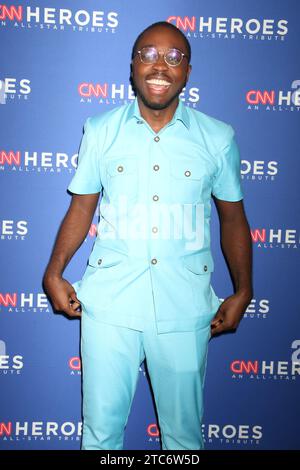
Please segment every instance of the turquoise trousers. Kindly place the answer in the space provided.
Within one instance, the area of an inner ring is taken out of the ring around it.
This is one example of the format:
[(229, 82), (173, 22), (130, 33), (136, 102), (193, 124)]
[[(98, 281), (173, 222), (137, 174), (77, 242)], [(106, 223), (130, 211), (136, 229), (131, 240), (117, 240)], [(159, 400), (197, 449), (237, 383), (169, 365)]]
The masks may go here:
[(140, 364), (146, 359), (157, 411), (162, 449), (175, 450), (196, 450), (203, 449), (203, 440), (201, 427), (203, 412), (203, 390), (206, 370), (208, 345), (211, 335), (210, 326), (186, 332), (157, 333), (154, 316), (149, 315), (143, 331), (136, 330), (98, 321), (92, 318), (83, 310), (81, 323), (81, 346), (83, 390), (83, 430), (81, 450), (123, 450), (124, 433), (138, 381)]

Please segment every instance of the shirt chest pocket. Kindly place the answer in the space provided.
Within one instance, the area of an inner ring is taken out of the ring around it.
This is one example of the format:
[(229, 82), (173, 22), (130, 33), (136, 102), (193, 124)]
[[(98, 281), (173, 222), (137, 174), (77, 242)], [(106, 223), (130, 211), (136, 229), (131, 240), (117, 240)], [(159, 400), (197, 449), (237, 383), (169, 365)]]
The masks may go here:
[(116, 159), (108, 160), (106, 167), (107, 179), (107, 186), (106, 191), (110, 201), (118, 201), (121, 197), (125, 202), (132, 202), (136, 200), (139, 188), (139, 178), (138, 163), (136, 160), (128, 158), (120, 158)]
[(170, 198), (172, 203), (187, 204), (194, 204), (201, 200), (201, 196), (204, 182), (204, 171), (201, 167), (199, 162), (187, 160), (170, 161)]

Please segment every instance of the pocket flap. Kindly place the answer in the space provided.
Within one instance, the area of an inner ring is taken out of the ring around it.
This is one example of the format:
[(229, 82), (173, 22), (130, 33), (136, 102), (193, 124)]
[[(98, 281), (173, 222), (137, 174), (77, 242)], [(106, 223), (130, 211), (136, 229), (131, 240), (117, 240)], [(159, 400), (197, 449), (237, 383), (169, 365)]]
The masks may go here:
[(198, 162), (187, 160), (173, 160), (175, 161), (171, 161), (171, 174), (176, 178), (181, 178), (186, 179), (186, 181), (192, 180), (197, 179), (195, 180), (201, 179), (204, 175), (203, 170), (200, 165), (200, 162), (196, 163)]
[(115, 176), (119, 175), (120, 176), (128, 174), (135, 172), (137, 167), (137, 163), (135, 160), (131, 159), (115, 159), (117, 160), (110, 161), (108, 162), (107, 167), (107, 171), (110, 176)]
[(204, 274), (213, 272), (214, 268), (214, 263), (211, 251), (202, 251), (204, 252), (192, 253), (194, 254), (184, 256), (183, 261), (186, 268), (196, 274)]
[(95, 245), (89, 257), (88, 264), (91, 266), (101, 268), (111, 267), (120, 263), (126, 259), (127, 255), (123, 253), (112, 250), (95, 244)]

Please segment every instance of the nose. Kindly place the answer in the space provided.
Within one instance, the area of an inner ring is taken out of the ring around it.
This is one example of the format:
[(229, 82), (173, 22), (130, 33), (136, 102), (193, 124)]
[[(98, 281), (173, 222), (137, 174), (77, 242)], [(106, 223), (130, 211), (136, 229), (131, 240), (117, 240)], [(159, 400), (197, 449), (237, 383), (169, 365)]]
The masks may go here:
[(158, 58), (157, 62), (152, 65), (154, 66), (152, 66), (154, 70), (168, 70), (168, 66), (165, 61), (164, 58), (164, 53), (160, 53)]

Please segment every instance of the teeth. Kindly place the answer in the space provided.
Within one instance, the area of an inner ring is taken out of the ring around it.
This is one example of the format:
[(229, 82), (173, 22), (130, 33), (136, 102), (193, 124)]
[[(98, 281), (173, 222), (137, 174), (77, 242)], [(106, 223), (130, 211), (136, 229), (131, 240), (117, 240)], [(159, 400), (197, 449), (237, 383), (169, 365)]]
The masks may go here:
[(164, 86), (169, 86), (170, 84), (170, 83), (164, 80), (160, 79), (149, 79), (151, 80), (147, 80), (147, 83), (155, 85)]

